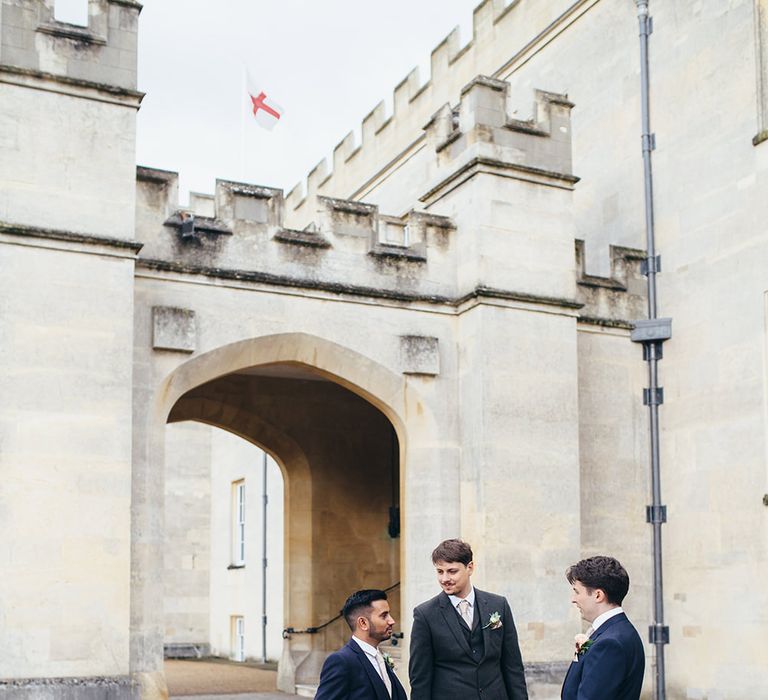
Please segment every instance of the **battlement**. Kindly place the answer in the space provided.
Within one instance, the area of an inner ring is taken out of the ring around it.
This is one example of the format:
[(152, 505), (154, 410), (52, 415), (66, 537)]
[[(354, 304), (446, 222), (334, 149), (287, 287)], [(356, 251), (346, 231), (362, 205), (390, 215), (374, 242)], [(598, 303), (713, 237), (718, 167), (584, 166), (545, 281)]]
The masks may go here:
[(455, 285), (450, 261), (451, 235), (456, 228), (448, 218), (414, 210), (401, 217), (382, 214), (374, 204), (319, 197), (313, 222), (300, 230), (285, 226), (283, 190), (217, 179), (214, 196), (195, 194), (186, 209), (178, 205), (178, 174), (166, 171), (140, 167), (137, 171), (137, 237), (144, 245), (140, 258), (177, 269), (218, 271), (250, 280), (255, 273), (260, 280), (282, 279), (370, 289), (395, 296), (408, 294), (425, 298), (435, 298), (448, 294)]
[(431, 53), (429, 79), (422, 83), (417, 69), (413, 69), (394, 89), (392, 99), (392, 113), (387, 115), (384, 102), (380, 102), (361, 122), (361, 143), (356, 143), (353, 133), (349, 132), (333, 150), (332, 163), (324, 159), (311, 170), (305, 182), (298, 183), (286, 196), (286, 215), (293, 226), (301, 227), (311, 220), (314, 200), (318, 195), (355, 199), (368, 197), (374, 186), (374, 181), (396, 166), (399, 159), (412, 155), (425, 138), (421, 127), (442, 103), (459, 104), (461, 90), (478, 72), (496, 76), (517, 46), (521, 48), (529, 44), (530, 39), (552, 28), (566, 15), (570, 3), (534, 3), (524, 0), (514, 0), (507, 5), (504, 0), (485, 0), (476, 7), (473, 14), (472, 39), (462, 47), (458, 29), (454, 29)]
[(0, 14), (0, 72), (7, 72), (21, 76), (66, 81), (70, 84), (99, 89), (112, 93), (122, 91), (135, 92), (137, 80), (137, 43), (138, 17), (143, 5), (133, 0), (88, 0), (88, 26), (81, 26), (58, 21), (54, 17), (54, 0), (0, 0), (2, 7)]
[(611, 325), (629, 328), (632, 319), (643, 317), (646, 311), (647, 295), (646, 281), (641, 271), (641, 263), (647, 256), (643, 250), (618, 246), (609, 246), (610, 274), (606, 277), (587, 274), (585, 270), (585, 261), (584, 240), (576, 239), (575, 244), (575, 254), (577, 274), (577, 298), (583, 306), (580, 316), (586, 321), (599, 321), (603, 325)]

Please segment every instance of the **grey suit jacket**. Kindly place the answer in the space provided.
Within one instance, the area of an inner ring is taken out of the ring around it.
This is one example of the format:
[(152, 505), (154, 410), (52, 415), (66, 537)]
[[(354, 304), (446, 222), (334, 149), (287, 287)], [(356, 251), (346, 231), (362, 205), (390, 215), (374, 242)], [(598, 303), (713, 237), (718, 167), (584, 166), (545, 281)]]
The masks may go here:
[[(464, 633), (461, 628), (462, 622), (446, 594), (442, 593), (415, 608), (411, 639), (409, 672), (411, 687), (411, 700), (527, 700), (527, 689), (515, 625), (509, 605), (504, 597), (475, 589), (475, 606), (483, 628), (484, 653), (481, 659), (474, 658)], [(487, 627), (490, 616), (495, 612), (500, 613), (502, 626), (497, 629)]]

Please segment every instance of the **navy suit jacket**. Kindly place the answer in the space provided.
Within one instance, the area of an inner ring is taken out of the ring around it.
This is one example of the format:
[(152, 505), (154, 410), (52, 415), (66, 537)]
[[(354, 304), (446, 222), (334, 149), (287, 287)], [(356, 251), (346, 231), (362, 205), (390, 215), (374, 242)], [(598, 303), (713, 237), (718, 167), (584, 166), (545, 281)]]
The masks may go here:
[[(354, 640), (350, 639), (346, 646), (327, 657), (321, 672), (320, 681), (315, 700), (390, 700), (385, 684), (362, 649)], [(386, 668), (392, 687), (392, 700), (407, 700), (406, 694), (397, 677), (391, 669)]]
[(643, 644), (637, 632), (624, 613), (620, 613), (603, 623), (591, 636), (593, 643), (577, 661), (572, 662), (564, 681), (561, 696), (562, 700), (639, 700), (644, 674), (645, 658)]

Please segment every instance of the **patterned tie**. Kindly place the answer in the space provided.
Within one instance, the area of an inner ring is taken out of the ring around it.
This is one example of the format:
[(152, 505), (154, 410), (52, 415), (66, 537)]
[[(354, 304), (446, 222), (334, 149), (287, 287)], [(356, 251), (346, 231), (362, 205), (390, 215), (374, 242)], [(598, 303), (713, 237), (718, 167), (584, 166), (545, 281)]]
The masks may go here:
[(392, 696), (392, 688), (391, 681), (388, 675), (386, 668), (386, 663), (381, 652), (377, 649), (376, 657), (377, 665), (379, 669), (380, 674), (385, 685), (390, 699)]
[(470, 609), (470, 605), (468, 600), (462, 598), (457, 605), (461, 616), (464, 621), (470, 630), (472, 629), (473, 619), (473, 614)]

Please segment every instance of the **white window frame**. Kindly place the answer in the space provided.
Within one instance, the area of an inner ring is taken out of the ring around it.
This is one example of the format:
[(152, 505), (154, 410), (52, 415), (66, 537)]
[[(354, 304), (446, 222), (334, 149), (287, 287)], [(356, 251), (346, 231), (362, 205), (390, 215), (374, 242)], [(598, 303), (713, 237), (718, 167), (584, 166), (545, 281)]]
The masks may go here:
[(244, 620), (244, 616), (231, 616), (231, 622), (232, 636), (231, 657), (234, 661), (245, 662), (245, 641)]
[(233, 543), (232, 562), (234, 566), (245, 566), (245, 531), (246, 509), (245, 500), (246, 496), (245, 491), (245, 480), (241, 479), (232, 483), (233, 499)]

